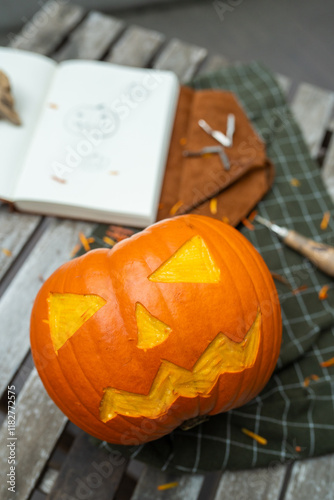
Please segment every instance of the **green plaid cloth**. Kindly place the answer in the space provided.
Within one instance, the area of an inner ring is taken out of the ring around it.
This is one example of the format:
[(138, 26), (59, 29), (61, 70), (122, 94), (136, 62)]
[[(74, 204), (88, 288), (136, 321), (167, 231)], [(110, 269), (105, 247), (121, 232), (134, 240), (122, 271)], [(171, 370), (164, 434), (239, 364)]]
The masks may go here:
[[(292, 286), (277, 282), (283, 316), (283, 343), (276, 371), (261, 394), (243, 407), (212, 417), (206, 422), (188, 431), (177, 430), (162, 438), (144, 445), (128, 447), (104, 444), (107, 449), (118, 449), (126, 456), (143, 461), (166, 470), (197, 472), (212, 470), (237, 469), (265, 466), (323, 454), (334, 451), (334, 367), (324, 368), (319, 363), (334, 357), (334, 288), (332, 280), (314, 268), (305, 258), (283, 245), (273, 233), (255, 222), (255, 231), (241, 226), (242, 232), (260, 252), (271, 271), (285, 277)], [(218, 88), (231, 90), (236, 93), (255, 127), (266, 142), (268, 155), (276, 165), (276, 176), (273, 188), (257, 207), (262, 216), (319, 241), (333, 245), (334, 216), (325, 231), (319, 227), (325, 211), (333, 211), (333, 205), (324, 188), (317, 165), (312, 159), (276, 81), (266, 69), (257, 63), (248, 65), (239, 65), (196, 78), (191, 84), (196, 88)], [(243, 433), (242, 427), (268, 439), (267, 445), (262, 445)], [(100, 225), (94, 235), (100, 245), (107, 226)], [(319, 300), (318, 293), (326, 283), (330, 286), (327, 299)], [(299, 294), (292, 291), (301, 287)]]

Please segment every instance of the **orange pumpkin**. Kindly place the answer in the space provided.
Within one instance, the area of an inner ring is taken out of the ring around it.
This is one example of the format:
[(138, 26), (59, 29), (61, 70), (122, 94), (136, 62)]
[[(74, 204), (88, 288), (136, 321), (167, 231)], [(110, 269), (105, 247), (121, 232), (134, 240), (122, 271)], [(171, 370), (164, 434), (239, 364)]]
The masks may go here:
[(94, 250), (61, 266), (43, 285), (33, 307), (31, 323), (31, 344), (34, 361), (48, 393), (70, 420), (92, 435), (113, 443), (136, 444), (149, 441), (167, 434), (186, 420), (205, 415), (212, 415), (243, 405), (257, 395), (268, 381), (277, 361), (281, 340), (281, 315), (276, 289), (266, 265), (254, 247), (235, 229), (214, 219), (193, 215), (186, 215), (160, 222), (118, 244), (111, 250), (104, 249)]

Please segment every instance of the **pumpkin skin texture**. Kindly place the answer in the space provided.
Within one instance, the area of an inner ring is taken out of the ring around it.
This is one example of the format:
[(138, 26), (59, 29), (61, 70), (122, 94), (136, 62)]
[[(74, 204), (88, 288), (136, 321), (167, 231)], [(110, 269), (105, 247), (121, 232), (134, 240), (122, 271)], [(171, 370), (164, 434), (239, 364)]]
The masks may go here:
[(70, 420), (93, 436), (117, 444), (132, 445), (154, 440), (170, 432), (185, 421), (206, 415), (213, 415), (241, 406), (255, 397), (263, 388), (273, 372), (280, 350), (282, 327), (279, 299), (271, 275), (261, 256), (242, 234), (230, 226), (211, 218), (195, 215), (186, 215), (162, 221), (119, 243), (112, 249), (94, 250), (61, 266), (43, 285), (36, 298), (31, 317), (31, 348), (37, 369), (49, 395)]

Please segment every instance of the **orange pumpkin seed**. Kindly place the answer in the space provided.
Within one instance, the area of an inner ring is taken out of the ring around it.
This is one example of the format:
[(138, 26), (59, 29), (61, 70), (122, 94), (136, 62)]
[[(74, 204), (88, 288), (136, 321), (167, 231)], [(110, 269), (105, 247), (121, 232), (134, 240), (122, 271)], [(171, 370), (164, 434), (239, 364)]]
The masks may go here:
[(267, 439), (266, 439), (251, 431), (245, 428), (242, 428), (241, 430), (242, 432), (256, 441), (260, 444), (265, 445), (267, 444)]
[(324, 213), (322, 221), (321, 220), (320, 228), (323, 230), (327, 229), (329, 223), (330, 217), (330, 212), (328, 211)]
[(328, 291), (330, 287), (328, 286), (330, 285), (324, 285), (320, 290), (318, 294), (319, 299), (322, 300), (327, 299), (328, 297)]
[(320, 363), (320, 366), (325, 367), (329, 367), (334, 366), (334, 357), (326, 361)]
[(166, 483), (158, 486), (157, 489), (160, 491), (166, 490), (177, 487), (179, 483), (177, 482), (169, 482), (171, 483)]

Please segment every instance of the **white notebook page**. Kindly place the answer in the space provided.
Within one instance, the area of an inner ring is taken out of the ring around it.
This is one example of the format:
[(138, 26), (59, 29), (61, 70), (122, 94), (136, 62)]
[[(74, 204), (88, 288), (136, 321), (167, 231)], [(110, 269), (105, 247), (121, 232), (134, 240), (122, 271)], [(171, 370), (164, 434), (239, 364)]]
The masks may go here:
[(17, 200), (29, 200), (50, 203), (62, 203), (66, 205), (96, 209), (107, 212), (123, 214), (131, 218), (138, 216), (153, 222), (157, 207), (177, 101), (178, 87), (176, 76), (170, 72), (153, 72), (146, 70), (122, 67), (95, 61), (67, 61), (59, 65), (49, 91), (41, 118), (36, 130), (35, 138), (29, 151), (15, 195)]

